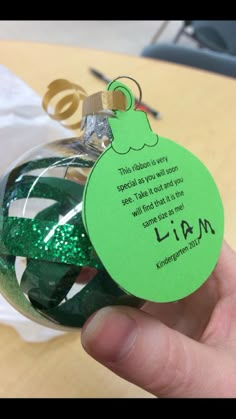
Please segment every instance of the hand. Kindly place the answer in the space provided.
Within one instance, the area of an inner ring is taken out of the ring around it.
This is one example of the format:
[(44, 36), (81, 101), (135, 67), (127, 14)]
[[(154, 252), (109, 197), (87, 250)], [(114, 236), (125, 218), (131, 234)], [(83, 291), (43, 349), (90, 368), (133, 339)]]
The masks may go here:
[(218, 263), (213, 273), (201, 288), (191, 295), (177, 302), (162, 304), (146, 303), (142, 310), (120, 306), (103, 308), (91, 316), (84, 326), (82, 333), (82, 343), (86, 351), (98, 361), (123, 378), (137, 385), (159, 397), (187, 397), (198, 398), (206, 397), (211, 398), (236, 397), (236, 253), (224, 242)]

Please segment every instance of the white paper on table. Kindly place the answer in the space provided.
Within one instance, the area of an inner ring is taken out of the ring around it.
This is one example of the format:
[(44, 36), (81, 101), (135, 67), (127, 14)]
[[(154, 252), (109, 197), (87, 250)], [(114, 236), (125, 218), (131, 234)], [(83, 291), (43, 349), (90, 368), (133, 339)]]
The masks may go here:
[[(41, 104), (42, 100), (35, 92), (20, 79), (6, 68), (0, 64), (0, 176), (5, 172), (7, 168), (14, 160), (19, 158), (24, 153), (31, 148), (41, 144), (63, 138), (68, 138), (74, 135), (68, 130), (49, 118), (42, 108)], [(0, 295), (0, 323), (13, 326), (23, 339), (30, 342), (36, 342), (45, 341), (57, 336), (66, 333), (39, 325), (30, 320), (19, 313)]]

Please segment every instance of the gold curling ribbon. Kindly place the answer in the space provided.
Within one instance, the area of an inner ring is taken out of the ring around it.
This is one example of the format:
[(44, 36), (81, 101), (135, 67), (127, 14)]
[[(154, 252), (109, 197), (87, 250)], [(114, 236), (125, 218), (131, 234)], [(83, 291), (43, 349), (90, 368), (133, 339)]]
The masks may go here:
[(123, 92), (118, 90), (110, 91), (98, 92), (85, 98), (83, 103), (82, 114), (84, 116), (91, 114), (96, 113), (103, 110), (121, 110), (125, 111), (127, 106), (126, 102), (126, 98)]
[[(75, 130), (81, 127), (81, 120), (72, 124), (61, 122), (71, 117), (78, 109), (81, 101), (83, 101), (82, 116), (85, 116), (89, 114), (93, 114), (103, 110), (126, 110), (126, 98), (123, 92), (118, 90), (110, 91), (98, 92), (88, 97), (85, 90), (80, 86), (65, 79), (57, 79), (50, 83), (47, 91), (43, 98), (42, 106), (46, 113), (53, 119), (58, 121), (67, 128)], [(48, 111), (50, 103), (57, 95), (62, 93), (67, 90), (73, 91), (60, 99), (54, 108), (53, 112)]]
[[(51, 118), (55, 120), (60, 121), (62, 125), (70, 129), (76, 129), (80, 128), (81, 124), (81, 120), (73, 124), (69, 124), (61, 122), (62, 121), (67, 119), (75, 113), (79, 107), (80, 101), (84, 99), (87, 95), (86, 91), (80, 86), (67, 80), (63, 79), (57, 79), (50, 83), (47, 91), (43, 98), (42, 105), (45, 111)], [(52, 99), (57, 95), (67, 90), (72, 90), (72, 93), (68, 94), (60, 99), (56, 105), (53, 112), (49, 112), (49, 105)], [(63, 111), (66, 106), (68, 108)]]

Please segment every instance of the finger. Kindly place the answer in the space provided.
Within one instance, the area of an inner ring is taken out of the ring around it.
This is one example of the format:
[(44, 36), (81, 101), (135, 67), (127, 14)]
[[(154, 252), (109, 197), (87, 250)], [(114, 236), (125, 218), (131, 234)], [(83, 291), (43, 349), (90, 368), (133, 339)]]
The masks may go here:
[(82, 331), (82, 343), (86, 351), (97, 360), (116, 373), (127, 380), (160, 397), (214, 397), (216, 385), (222, 375), (215, 349), (196, 342), (163, 324), (146, 313), (129, 307), (106, 307), (97, 312), (85, 325)]
[(201, 337), (201, 342), (210, 345), (224, 347), (236, 348), (236, 330), (235, 326), (236, 306), (236, 252), (225, 242), (224, 242), (219, 260), (215, 269), (212, 275), (217, 286), (219, 295), (219, 300), (213, 312), (209, 323)]
[(224, 240), (221, 252), (218, 262), (214, 271), (214, 276), (218, 282), (220, 294), (221, 298), (223, 296), (232, 295), (232, 293), (236, 293), (236, 253)]
[[(197, 290), (192, 294), (176, 302), (161, 304), (146, 302), (143, 308), (144, 311), (156, 317), (168, 326), (198, 340), (202, 335), (211, 317), (216, 304), (220, 298), (229, 296), (231, 299), (234, 294), (236, 295), (236, 254), (225, 241), (224, 241), (218, 262), (214, 271), (205, 283)], [(222, 317), (221, 310), (221, 304), (219, 315), (221, 319), (221, 324), (223, 319), (230, 324), (230, 321), (226, 315), (230, 308), (231, 317), (233, 319), (231, 306), (235, 308), (235, 300), (230, 306), (227, 300), (226, 305), (227, 311), (224, 306), (224, 317)], [(229, 328), (222, 327), (221, 334), (218, 338), (221, 339), (223, 334)], [(217, 319), (216, 323), (218, 324), (218, 311), (213, 314), (217, 315)], [(201, 310), (199, 312), (199, 306), (201, 306)], [(235, 328), (233, 325), (233, 333)], [(211, 324), (211, 330), (213, 325)], [(208, 333), (204, 336), (208, 336)]]
[[(184, 334), (197, 340), (200, 338), (205, 328), (208, 323), (214, 308), (219, 298), (215, 277), (212, 274), (205, 283), (200, 288), (190, 295), (178, 301), (167, 303), (158, 303), (146, 302), (142, 308), (142, 310), (157, 318), (169, 327), (170, 327)], [(198, 309), (200, 305), (201, 310)]]

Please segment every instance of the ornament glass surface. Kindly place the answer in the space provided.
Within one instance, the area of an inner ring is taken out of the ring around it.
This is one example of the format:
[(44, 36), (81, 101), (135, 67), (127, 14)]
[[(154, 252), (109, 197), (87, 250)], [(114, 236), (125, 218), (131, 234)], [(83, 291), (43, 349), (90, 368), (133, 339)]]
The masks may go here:
[(9, 302), (20, 312), (31, 319), (45, 326), (65, 330), (81, 327), (92, 313), (103, 306), (117, 304), (140, 305), (141, 300), (126, 293), (112, 280), (97, 255), (87, 235), (82, 220), (82, 196), (87, 177), (96, 160), (110, 142), (112, 136), (107, 118), (113, 116), (113, 112), (107, 111), (94, 115), (89, 115), (83, 119), (84, 132), (77, 138), (61, 140), (32, 149), (13, 164), (6, 174), (2, 176), (0, 186), (0, 291)]

